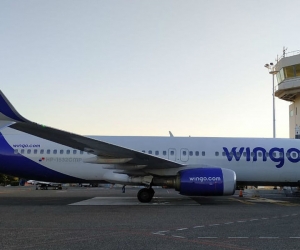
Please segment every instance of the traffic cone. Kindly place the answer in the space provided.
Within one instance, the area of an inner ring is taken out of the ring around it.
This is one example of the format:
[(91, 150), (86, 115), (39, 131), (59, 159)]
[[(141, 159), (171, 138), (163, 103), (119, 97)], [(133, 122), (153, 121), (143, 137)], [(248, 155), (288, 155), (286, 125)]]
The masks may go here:
[(239, 193), (239, 197), (243, 197), (243, 193), (241, 189), (240, 189)]

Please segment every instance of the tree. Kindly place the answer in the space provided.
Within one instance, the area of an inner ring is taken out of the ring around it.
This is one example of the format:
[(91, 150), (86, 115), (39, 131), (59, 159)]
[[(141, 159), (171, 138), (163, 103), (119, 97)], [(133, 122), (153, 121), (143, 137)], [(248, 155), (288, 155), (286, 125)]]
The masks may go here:
[(8, 175), (2, 174), (0, 172), (0, 185), (4, 185), (4, 186), (11, 183), (12, 182), (18, 181), (18, 178), (17, 177), (13, 177)]

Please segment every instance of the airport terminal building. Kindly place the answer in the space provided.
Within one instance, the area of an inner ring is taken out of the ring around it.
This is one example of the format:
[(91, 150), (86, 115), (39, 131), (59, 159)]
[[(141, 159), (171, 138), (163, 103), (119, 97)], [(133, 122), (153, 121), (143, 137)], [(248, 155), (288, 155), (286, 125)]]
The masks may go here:
[(283, 57), (279, 58), (275, 66), (270, 69), (270, 73), (275, 75), (277, 79), (277, 85), (275, 88), (275, 96), (283, 100), (291, 102), (289, 109), (289, 138), (295, 138), (300, 139), (300, 51), (295, 51), (287, 53), (286, 54), (284, 49)]

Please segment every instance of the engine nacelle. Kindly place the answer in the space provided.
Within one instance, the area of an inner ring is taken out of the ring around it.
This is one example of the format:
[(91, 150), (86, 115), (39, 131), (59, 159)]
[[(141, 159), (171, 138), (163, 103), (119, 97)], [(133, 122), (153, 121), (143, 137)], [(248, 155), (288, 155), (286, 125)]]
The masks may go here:
[(215, 196), (230, 195), (234, 194), (236, 187), (236, 175), (234, 171), (228, 169), (218, 168), (193, 168), (179, 171), (176, 177), (153, 177), (153, 185), (162, 186), (172, 187), (183, 195), (192, 196)]
[(189, 169), (178, 172), (177, 177), (175, 183), (175, 189), (181, 193), (179, 194), (190, 196), (212, 196), (233, 195), (235, 191), (236, 187), (236, 175), (234, 171), (228, 169), (216, 168), (197, 168), (195, 169)]

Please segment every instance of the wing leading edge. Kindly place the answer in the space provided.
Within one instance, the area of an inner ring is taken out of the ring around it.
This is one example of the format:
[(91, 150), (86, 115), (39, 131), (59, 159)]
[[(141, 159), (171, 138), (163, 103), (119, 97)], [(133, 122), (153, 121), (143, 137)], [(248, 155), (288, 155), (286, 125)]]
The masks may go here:
[(141, 165), (145, 165), (145, 168), (157, 169), (174, 168), (184, 167), (184, 165), (168, 160), (134, 150), (90, 138), (64, 131), (38, 124), (30, 121), (26, 119), (19, 114), (1, 91), (0, 92), (0, 121), (2, 122), (6, 121), (15, 122), (9, 126), (10, 128), (36, 136), (57, 143), (76, 149), (94, 154), (98, 156), (94, 163), (109, 163), (120, 164)]

